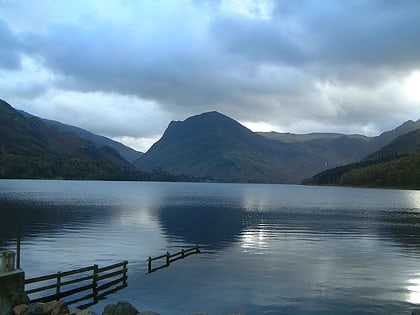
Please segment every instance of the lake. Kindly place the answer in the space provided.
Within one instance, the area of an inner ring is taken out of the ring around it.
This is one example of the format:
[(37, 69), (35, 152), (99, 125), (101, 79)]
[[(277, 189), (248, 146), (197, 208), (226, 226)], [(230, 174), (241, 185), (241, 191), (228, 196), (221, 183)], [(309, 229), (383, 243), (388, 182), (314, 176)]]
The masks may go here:
[[(96, 263), (102, 266), (125, 260), (129, 260), (128, 287), (113, 294), (90, 309), (100, 313), (106, 304), (126, 299), (140, 310), (153, 310), (163, 314), (192, 314), (201, 312), (213, 315), (233, 313), (256, 314), (410, 314), (411, 310), (420, 307), (420, 191), (413, 191), (281, 185), (188, 183), (64, 181), (20, 180), (0, 180), (0, 250), (14, 249), (16, 233), (20, 230), (22, 242), (21, 253), (21, 266), (28, 278), (87, 266)], [(202, 253), (175, 262), (166, 268), (148, 275), (146, 258), (194, 246), (196, 243), (202, 247)]]

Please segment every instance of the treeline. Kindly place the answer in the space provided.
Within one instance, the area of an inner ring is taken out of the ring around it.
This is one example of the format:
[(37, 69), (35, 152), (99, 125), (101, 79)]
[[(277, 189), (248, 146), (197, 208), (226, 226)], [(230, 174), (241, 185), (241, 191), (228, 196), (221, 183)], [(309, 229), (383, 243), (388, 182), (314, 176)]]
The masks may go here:
[(340, 185), (353, 186), (384, 187), (409, 188), (418, 189), (420, 188), (420, 154), (407, 156), (394, 160), (387, 161), (361, 168), (354, 169), (344, 174), (341, 178), (339, 183)]
[(326, 185), (336, 185), (364, 187), (384, 187), (405, 188), (420, 189), (420, 154), (413, 155), (390, 155), (370, 160), (366, 160), (325, 171), (316, 175), (311, 178), (304, 181), (303, 184)]
[(102, 159), (84, 159), (65, 156), (29, 156), (0, 153), (0, 178), (7, 179), (76, 179), (99, 180), (116, 180), (139, 181), (177, 181), (181, 180), (177, 176), (167, 173), (159, 171), (153, 172), (145, 172), (134, 168), (126, 168), (118, 167), (107, 161)]

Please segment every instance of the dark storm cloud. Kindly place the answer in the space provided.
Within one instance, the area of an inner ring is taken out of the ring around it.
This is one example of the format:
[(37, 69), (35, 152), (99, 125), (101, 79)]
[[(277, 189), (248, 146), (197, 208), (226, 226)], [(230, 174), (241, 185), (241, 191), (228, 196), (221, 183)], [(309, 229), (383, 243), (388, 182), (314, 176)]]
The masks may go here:
[(272, 20), (251, 20), (247, 18), (235, 16), (217, 18), (213, 23), (211, 28), (213, 37), (218, 44), (229, 52), (259, 62), (283, 63), (293, 65), (300, 64), (309, 58), (305, 54), (304, 47), (300, 47), (299, 38), (294, 38), (287, 26)]
[(273, 18), (269, 20), (253, 19), (241, 16), (226, 16), (213, 21), (212, 33), (224, 50), (238, 56), (261, 62), (301, 67), (323, 78), (335, 76), (352, 80), (356, 82), (367, 74), (357, 75), (357, 72), (380, 71), (403, 71), (420, 66), (420, 2), (407, 0), (399, 1), (362, 1), (327, 0), (323, 1), (274, 1)]
[(18, 69), (20, 66), (20, 44), (18, 39), (16, 35), (4, 21), (0, 18), (0, 68), (4, 68), (10, 70)]
[(308, 7), (310, 14), (303, 14), (298, 21), (306, 30), (310, 30), (308, 42), (312, 42), (315, 58), (324, 62), (333, 62), (338, 64), (349, 63), (362, 64), (369, 67), (376, 66), (394, 69), (401, 67), (420, 66), (420, 2), (411, 0), (393, 1), (333, 1), (329, 0), (321, 3), (324, 5)]
[[(220, 14), (214, 17), (208, 29), (210, 37), (198, 42), (194, 35), (177, 33), (176, 24), (173, 30), (151, 35), (141, 28), (135, 31), (126, 29), (124, 25), (100, 24), (83, 27), (79, 25), (52, 25), (46, 34), (34, 34), (26, 38), (30, 51), (35, 52), (46, 65), (62, 76), (62, 84), (81, 90), (97, 90), (131, 94), (169, 104), (181, 106), (218, 105), (244, 101), (241, 96), (248, 96), (250, 91), (276, 93), (252, 78), (263, 62), (278, 67), (298, 67), (312, 78), (343, 80), (363, 84), (370, 79), (366, 72), (375, 73), (370, 80), (381, 81), (376, 76), (420, 66), (420, 3), (416, 1), (276, 1), (272, 19), (251, 19), (245, 16)], [(282, 90), (282, 85), (277, 85), (276, 89)]]
[[(28, 88), (25, 94), (18, 87), (26, 76), (27, 67), (20, 58), (25, 57), (36, 65), (30, 69), (32, 82), (26, 82), (27, 87), (31, 87), (41, 72), (43, 79), (38, 82), (47, 86), (45, 100), (37, 93), (38, 104), (52, 100), (51, 111), (55, 113), (63, 112), (63, 108), (73, 108), (75, 118), (85, 112), (84, 101), (92, 102), (91, 107), (101, 106), (101, 97), (107, 97), (105, 102), (111, 109), (101, 108), (101, 112), (120, 112), (120, 121), (128, 121), (129, 117), (116, 104), (130, 102), (132, 97), (144, 113), (159, 112), (159, 117), (179, 119), (208, 110), (218, 110), (242, 121), (266, 122), (287, 128), (293, 124), (369, 126), (375, 121), (397, 120), (396, 125), (404, 119), (420, 113), (413, 100), (407, 101), (402, 90), (404, 80), (413, 73), (420, 70), (420, 1), (338, 0), (226, 1), (180, 1), (180, 6), (171, 1), (112, 1), (104, 6), (99, 2), (74, 1), (70, 7), (66, 2), (41, 1), (30, 11), (26, 2), (8, 8), (9, 14), (0, 25), (0, 68), (17, 69), (25, 66), (25, 73), (9, 88), (17, 94), (29, 95), (32, 90)], [(136, 136), (137, 124), (133, 121), (129, 135)], [(117, 134), (118, 125), (114, 123), (112, 134)], [(158, 130), (168, 121), (160, 122)], [(37, 11), (32, 22), (32, 11)], [(21, 16), (20, 23), (14, 17)]]

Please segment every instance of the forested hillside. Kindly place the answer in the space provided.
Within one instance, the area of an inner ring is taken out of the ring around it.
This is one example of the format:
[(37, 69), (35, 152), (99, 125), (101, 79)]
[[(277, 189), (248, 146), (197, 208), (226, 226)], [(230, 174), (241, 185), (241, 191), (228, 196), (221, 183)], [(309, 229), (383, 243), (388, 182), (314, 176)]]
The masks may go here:
[(4, 101), (0, 100), (0, 178), (23, 178), (27, 179), (38, 178), (90, 179), (123, 180), (172, 180), (176, 178), (163, 173), (152, 174), (138, 170), (127, 161), (114, 149), (108, 146), (99, 146), (70, 132), (60, 132), (56, 127), (46, 124), (39, 118), (26, 116), (21, 114)]
[(420, 129), (402, 135), (373, 154), (369, 155), (366, 159), (362, 161), (331, 169), (318, 174), (303, 182), (307, 184), (358, 186), (367, 187), (385, 187), (408, 188), (420, 189)]

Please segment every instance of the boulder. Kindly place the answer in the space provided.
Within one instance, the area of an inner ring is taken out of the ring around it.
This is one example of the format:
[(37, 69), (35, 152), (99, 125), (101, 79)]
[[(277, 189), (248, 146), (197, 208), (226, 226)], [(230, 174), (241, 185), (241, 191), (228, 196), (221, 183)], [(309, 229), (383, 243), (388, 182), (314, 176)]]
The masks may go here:
[(76, 308), (72, 310), (71, 310), (68, 315), (98, 315), (94, 312), (85, 310), (81, 310), (77, 308)]
[(102, 314), (103, 315), (136, 315), (139, 313), (137, 309), (129, 303), (124, 301), (120, 301), (116, 303), (118, 304), (110, 304), (106, 306)]
[(28, 308), (28, 305), (26, 304), (21, 304), (16, 306), (15, 306), (12, 311), (13, 315), (21, 315), (22, 312)]
[(69, 314), (70, 311), (69, 310), (66, 303), (62, 300), (60, 300), (56, 302), (53, 304), (52, 312), (51, 315), (65, 315)]
[(41, 303), (37, 302), (39, 303), (34, 303), (29, 305), (26, 309), (22, 311), (20, 315), (51, 315), (53, 306), (49, 303)]
[(77, 308), (73, 309), (75, 310), (69, 311), (71, 312), (67, 315), (97, 315), (96, 313), (91, 311), (81, 310)]

